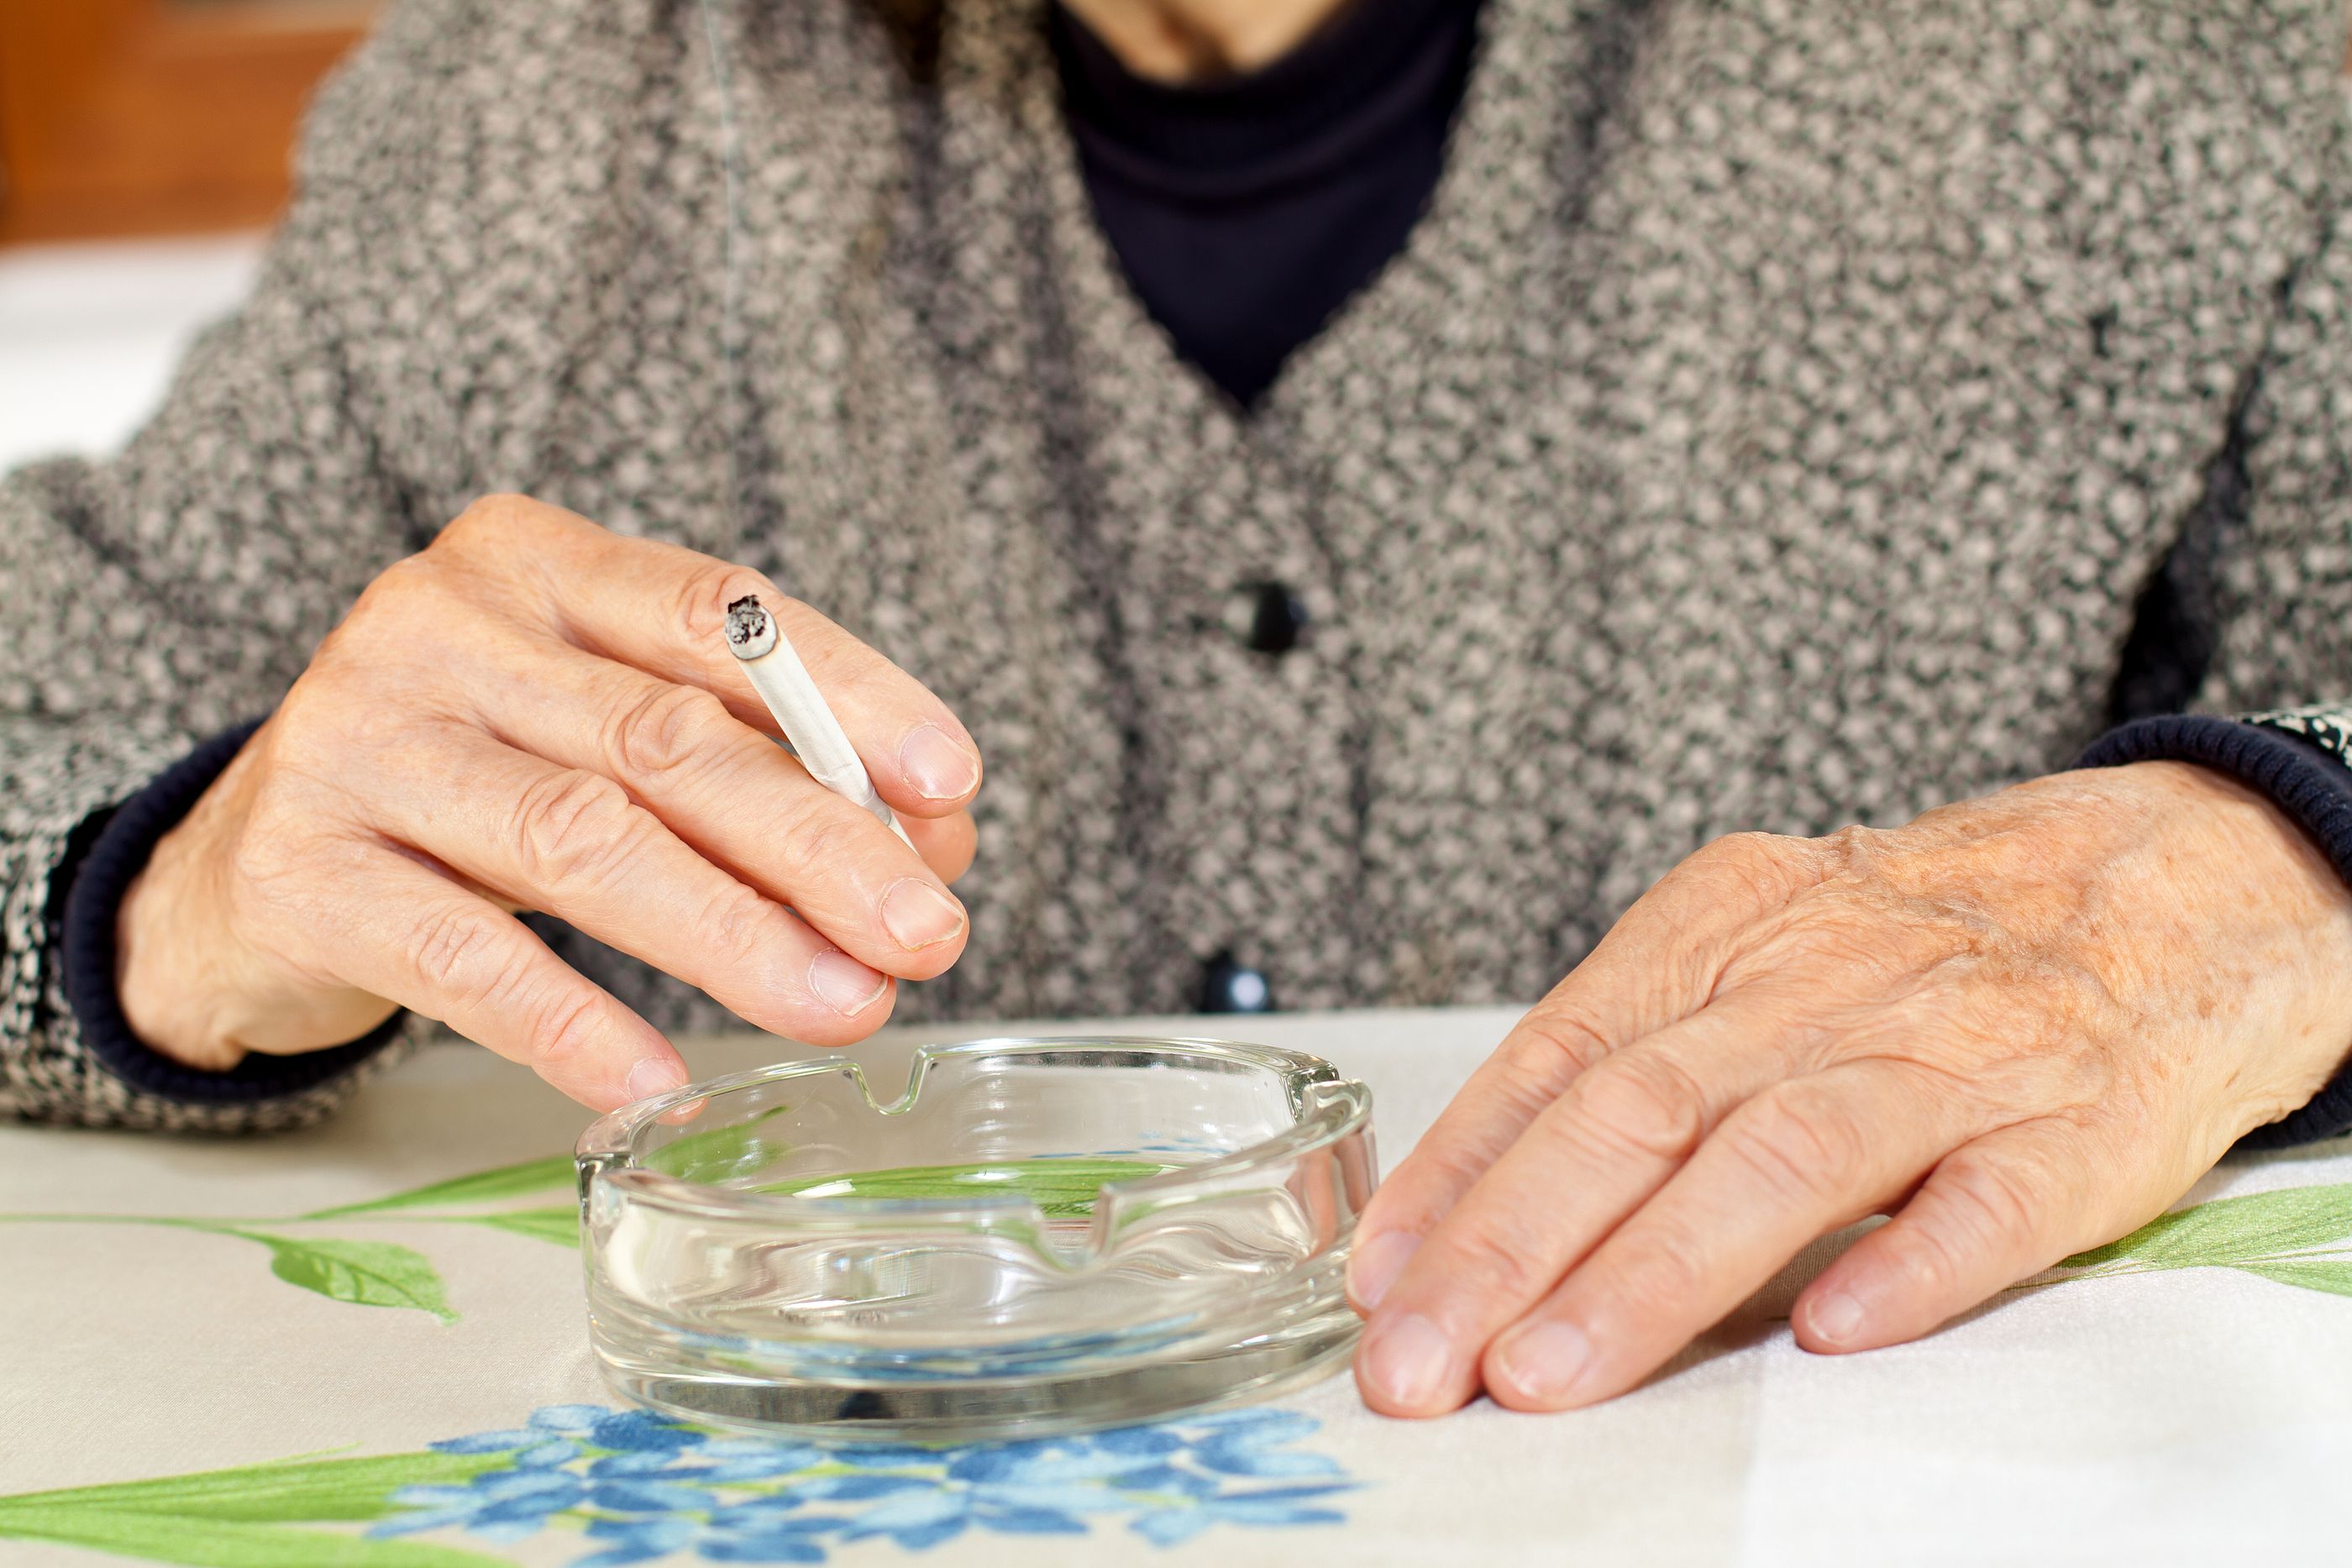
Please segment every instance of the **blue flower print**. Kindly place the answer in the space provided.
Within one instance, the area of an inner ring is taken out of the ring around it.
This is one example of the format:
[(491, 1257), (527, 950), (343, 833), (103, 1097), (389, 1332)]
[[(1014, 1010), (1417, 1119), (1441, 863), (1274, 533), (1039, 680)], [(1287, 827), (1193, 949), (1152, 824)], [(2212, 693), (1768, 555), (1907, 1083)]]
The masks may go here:
[(752, 1502), (717, 1509), (699, 1519), (686, 1517), (631, 1520), (602, 1519), (589, 1522), (588, 1534), (612, 1544), (574, 1563), (573, 1568), (621, 1568), (689, 1550), (708, 1562), (744, 1563), (822, 1563), (828, 1560), (822, 1536), (840, 1528), (837, 1519), (791, 1516), (789, 1504), (781, 1507), (765, 1499)]
[(1087, 1527), (1079, 1520), (1059, 1510), (992, 1501), (971, 1491), (924, 1490), (902, 1495), (866, 1510), (843, 1534), (845, 1541), (886, 1536), (907, 1550), (924, 1550), (954, 1539), (974, 1526), (1007, 1533), (1039, 1534), (1049, 1533), (1085, 1534)]
[(570, 1511), (583, 1500), (587, 1490), (577, 1475), (537, 1466), (488, 1472), (462, 1486), (423, 1485), (402, 1488), (393, 1494), (393, 1502), (420, 1511), (375, 1525), (371, 1533), (392, 1536), (455, 1526), (494, 1542), (518, 1541), (542, 1530), (551, 1517)]
[[(1010, 1534), (1084, 1534), (1088, 1530), (1084, 1515), (1104, 1511), (1131, 1511), (1134, 1506), (1117, 1483), (1139, 1466), (1133, 1455), (1103, 1448), (1096, 1438), (1071, 1438), (976, 1446), (925, 1455), (929, 1466), (945, 1465), (941, 1476), (866, 1476), (843, 1479), (857, 1484), (855, 1493), (835, 1490), (829, 1495), (855, 1495), (874, 1500), (844, 1532), (844, 1541), (887, 1535), (907, 1549), (928, 1549), (974, 1528)], [(887, 1491), (875, 1483), (893, 1482)]]
[(582, 1531), (595, 1548), (572, 1568), (614, 1568), (688, 1555), (713, 1563), (825, 1563), (841, 1545), (885, 1539), (908, 1552), (924, 1552), (969, 1533), (1087, 1535), (1102, 1516), (1121, 1516), (1134, 1533), (1157, 1545), (1175, 1545), (1217, 1525), (1270, 1529), (1343, 1522), (1334, 1500), (1356, 1488), (1333, 1458), (1298, 1448), (1318, 1429), (1312, 1418), (1282, 1410), (1247, 1409), (1095, 1435), (945, 1448), (895, 1443), (832, 1448), (713, 1434), (646, 1411), (570, 1406), (544, 1407), (519, 1428), (478, 1433), (433, 1445), (442, 1452), (506, 1458), (507, 1462), (459, 1485), (410, 1486), (393, 1497), (407, 1511), (372, 1527), (377, 1536), (458, 1529), (489, 1541), (516, 1541), (562, 1521)]
[(599, 1410), (592, 1406), (560, 1406), (551, 1408), (563, 1413), (567, 1425), (557, 1429), (570, 1431), (569, 1422), (574, 1411), (595, 1411), (579, 1435), (594, 1447), (615, 1450), (670, 1453), (704, 1445), (709, 1439), (707, 1432), (641, 1409), (616, 1412)]
[(713, 1491), (684, 1482), (704, 1480), (708, 1471), (698, 1466), (674, 1466), (669, 1453), (643, 1451), (613, 1455), (594, 1460), (587, 1469), (587, 1501), (596, 1508), (617, 1513), (673, 1514), (716, 1508), (719, 1502)]
[(1345, 1515), (1335, 1509), (1305, 1507), (1307, 1500), (1350, 1490), (1345, 1483), (1275, 1489), (1252, 1493), (1200, 1497), (1182, 1506), (1154, 1510), (1135, 1520), (1129, 1528), (1159, 1546), (1175, 1545), (1220, 1522), (1260, 1526), (1292, 1526), (1344, 1522)]
[[(691, 1518), (666, 1518), (662, 1519), (600, 1519), (590, 1521), (585, 1530), (591, 1537), (612, 1542), (606, 1548), (576, 1560), (572, 1568), (614, 1568), (656, 1560), (692, 1547), (706, 1527)], [(824, 1562), (821, 1554), (803, 1561)]]
[(1311, 1418), (1297, 1413), (1275, 1410), (1244, 1410), (1206, 1419), (1207, 1434), (1192, 1445), (1192, 1455), (1203, 1468), (1223, 1474), (1261, 1478), (1333, 1478), (1342, 1473), (1337, 1463), (1326, 1456), (1296, 1450), (1287, 1447), (1313, 1434), (1318, 1425)]
[(812, 1468), (824, 1460), (827, 1451), (809, 1445), (795, 1445), (754, 1438), (733, 1438), (707, 1442), (697, 1450), (698, 1458), (706, 1461), (698, 1471), (698, 1478), (709, 1484), (769, 1479)]

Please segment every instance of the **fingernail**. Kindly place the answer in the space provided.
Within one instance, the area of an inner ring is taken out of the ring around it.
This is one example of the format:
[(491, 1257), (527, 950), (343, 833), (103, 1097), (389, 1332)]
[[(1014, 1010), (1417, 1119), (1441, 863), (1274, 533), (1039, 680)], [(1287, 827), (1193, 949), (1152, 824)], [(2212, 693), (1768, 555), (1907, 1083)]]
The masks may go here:
[(1357, 1305), (1368, 1312), (1375, 1308), (1423, 1242), (1420, 1234), (1406, 1231), (1391, 1231), (1377, 1235), (1357, 1250), (1347, 1269), (1347, 1291)]
[(898, 758), (904, 778), (919, 793), (929, 800), (942, 800), (961, 799), (977, 784), (980, 771), (979, 760), (969, 747), (954, 739), (937, 725), (926, 724), (911, 731), (902, 741)]
[(1435, 1324), (1419, 1315), (1408, 1315), (1393, 1322), (1376, 1325), (1368, 1335), (1364, 1365), (1365, 1378), (1388, 1403), (1408, 1409), (1424, 1407), (1440, 1394), (1446, 1382), (1452, 1359), (1451, 1344)]
[(811, 963), (810, 986), (818, 997), (844, 1015), (854, 1016), (874, 1003), (883, 994), (887, 982), (882, 975), (840, 952), (829, 949), (819, 953)]
[(1807, 1310), (1808, 1324), (1816, 1338), (1832, 1344), (1843, 1343), (1853, 1338), (1863, 1324), (1864, 1311), (1860, 1303), (1846, 1293), (1834, 1292), (1813, 1299)]
[(624, 1091), (632, 1102), (661, 1094), (684, 1086), (689, 1080), (684, 1066), (676, 1060), (648, 1057), (640, 1060), (630, 1068), (624, 1084)]
[(1591, 1341), (1584, 1332), (1571, 1323), (1549, 1320), (1507, 1336), (1496, 1348), (1495, 1354), (1502, 1378), (1530, 1401), (1549, 1404), (1563, 1400), (1571, 1393), (1591, 1358)]
[(881, 905), (882, 921), (894, 939), (906, 948), (919, 949), (950, 940), (961, 931), (966, 917), (959, 905), (929, 883), (917, 877), (901, 878), (886, 890)]

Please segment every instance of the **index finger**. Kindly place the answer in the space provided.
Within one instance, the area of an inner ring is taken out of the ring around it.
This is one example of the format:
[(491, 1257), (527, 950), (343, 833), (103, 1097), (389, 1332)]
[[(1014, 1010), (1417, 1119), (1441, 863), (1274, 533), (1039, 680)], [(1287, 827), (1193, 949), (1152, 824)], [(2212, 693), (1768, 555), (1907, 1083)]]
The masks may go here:
[(519, 498), (476, 507), (462, 520), (471, 538), (491, 537), (522, 551), (551, 626), (579, 646), (677, 683), (701, 686), (719, 695), (740, 720), (775, 737), (780, 729), (722, 639), (727, 604), (751, 594), (769, 608), (830, 705), (883, 798), (893, 809), (928, 819), (950, 815), (968, 803), (979, 788), (982, 769), (977, 745), (948, 706), (907, 673), (814, 610), (782, 592), (767, 576), (675, 545), (617, 535), (562, 508)]

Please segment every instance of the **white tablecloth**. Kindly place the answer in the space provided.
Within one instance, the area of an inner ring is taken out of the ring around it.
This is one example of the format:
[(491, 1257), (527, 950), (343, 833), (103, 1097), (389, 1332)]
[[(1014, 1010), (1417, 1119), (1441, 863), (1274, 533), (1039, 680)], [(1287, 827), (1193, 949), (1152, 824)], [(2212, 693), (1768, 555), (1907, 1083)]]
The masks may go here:
[[(274, 1140), (205, 1141), (0, 1125), (0, 1557), (7, 1568), (92, 1563), (94, 1548), (145, 1561), (388, 1568), (647, 1560), (1105, 1563), (1793, 1563), (2352, 1561), (2342, 1509), (2352, 1478), (2352, 1141), (2226, 1165), (2189, 1201), (2302, 1186), (2305, 1202), (2217, 1209), (2173, 1246), (2174, 1269), (2129, 1268), (2016, 1292), (1921, 1343), (1845, 1359), (1806, 1355), (1780, 1318), (1827, 1242), (1651, 1385), (1601, 1408), (1555, 1417), (1517, 1416), (1482, 1404), (1440, 1423), (1403, 1424), (1367, 1415), (1344, 1375), (1282, 1399), (1254, 1421), (1000, 1454), (897, 1458), (786, 1472), (793, 1461), (620, 1415), (588, 1356), (575, 1251), (562, 1232), (569, 1177), (552, 1162), (399, 1206), (290, 1219), (567, 1153), (583, 1114), (520, 1071), (454, 1044), (404, 1064), (329, 1126)], [(1372, 1085), (1384, 1163), (1401, 1156), (1512, 1019), (1481, 1009), (1209, 1020), (1208, 1030), (1321, 1053)], [(733, 1071), (785, 1054), (774, 1040), (731, 1037), (687, 1047), (698, 1073)], [(885, 1071), (917, 1038), (898, 1032), (856, 1053)], [(1205, 1032), (1202, 1020), (1122, 1020), (1119, 1032)]]

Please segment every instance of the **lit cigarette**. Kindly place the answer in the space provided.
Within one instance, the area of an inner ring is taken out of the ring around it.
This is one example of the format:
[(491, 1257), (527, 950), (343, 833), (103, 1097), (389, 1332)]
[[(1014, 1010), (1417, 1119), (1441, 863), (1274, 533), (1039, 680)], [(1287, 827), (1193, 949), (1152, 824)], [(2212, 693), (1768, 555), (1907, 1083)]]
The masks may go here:
[(780, 626), (753, 596), (748, 595), (729, 604), (723, 635), (805, 769), (818, 783), (868, 810), (905, 841), (907, 836), (886, 803), (880, 799), (850, 741)]

